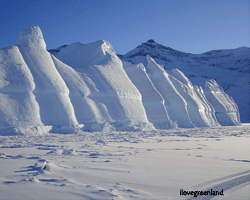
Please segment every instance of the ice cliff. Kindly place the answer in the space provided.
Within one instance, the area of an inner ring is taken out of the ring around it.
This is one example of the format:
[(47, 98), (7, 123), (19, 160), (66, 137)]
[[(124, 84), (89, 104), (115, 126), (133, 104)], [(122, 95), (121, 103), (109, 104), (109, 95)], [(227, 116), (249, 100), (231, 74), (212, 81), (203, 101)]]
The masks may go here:
[(189, 79), (178, 69), (166, 70), (151, 57), (147, 55), (145, 63), (134, 64), (120, 60), (110, 43), (104, 40), (88, 44), (76, 43), (63, 47), (53, 55), (46, 51), (46, 45), (40, 28), (34, 25), (20, 32), (13, 46), (0, 49), (0, 132), (12, 133), (41, 132), (73, 133), (80, 130), (89, 131), (107, 131), (111, 130), (128, 131), (175, 128), (202, 127), (225, 125), (240, 125), (238, 106), (234, 102), (215, 81), (208, 81), (204, 90), (200, 87), (193, 85)]

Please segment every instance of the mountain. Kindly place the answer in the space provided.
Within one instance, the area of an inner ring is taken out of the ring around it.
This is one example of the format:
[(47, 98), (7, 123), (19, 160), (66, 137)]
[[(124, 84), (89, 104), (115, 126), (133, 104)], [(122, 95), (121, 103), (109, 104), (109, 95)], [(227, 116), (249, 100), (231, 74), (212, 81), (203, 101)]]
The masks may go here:
[(63, 46), (51, 53), (46, 50), (46, 45), (40, 28), (34, 25), (20, 32), (13, 46), (0, 49), (0, 134), (9, 134), (38, 133), (50, 132), (61, 133), (69, 133), (81, 131), (109, 131), (113, 130), (126, 131), (163, 129), (171, 128), (204, 127), (226, 125), (240, 125), (238, 106), (235, 103), (214, 80), (206, 81), (204, 87), (193, 85), (180, 69), (167, 70), (157, 63), (155, 59), (147, 55), (144, 63), (135, 64), (121, 60), (116, 54), (112, 46), (108, 41), (102, 40), (88, 44), (83, 44), (79, 42)]
[(239, 107), (241, 122), (250, 122), (249, 103), (249, 88), (250, 80), (249, 82), (250, 50), (248, 47), (244, 47), (228, 50), (215, 50), (200, 54), (194, 54), (181, 52), (157, 43), (152, 39), (138, 46), (133, 50), (123, 55), (118, 55), (122, 61), (124, 61), (136, 64), (142, 63), (147, 66), (147, 54), (151, 57), (167, 71), (176, 68), (182, 71), (190, 80), (194, 85), (205, 87), (206, 80), (214, 79), (223, 89), (227, 94), (231, 96)]
[(55, 56), (62, 50), (60, 49), (62, 49), (68, 46), (69, 45), (63, 45), (55, 49), (51, 49), (47, 51), (49, 52)]

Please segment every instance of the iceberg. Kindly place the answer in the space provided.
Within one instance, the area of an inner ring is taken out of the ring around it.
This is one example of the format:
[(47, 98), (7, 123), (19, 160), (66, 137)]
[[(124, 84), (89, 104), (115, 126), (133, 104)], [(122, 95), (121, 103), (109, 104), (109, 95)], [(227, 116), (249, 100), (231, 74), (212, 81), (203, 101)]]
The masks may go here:
[(33, 93), (35, 86), (34, 80), (32, 75), (21, 54), (19, 50), (15, 45), (11, 47), (7, 47), (0, 50), (0, 131), (7, 129), (12, 130), (10, 131), (18, 132), (15, 128), (29, 125), (38, 126), (42, 126), (43, 124), (40, 117), (39, 106), (37, 102)]
[[(57, 58), (73, 68), (87, 83), (90, 92), (87, 97), (92, 103), (94, 108), (93, 113), (100, 118), (104, 125), (108, 123), (117, 130), (129, 130), (154, 129), (153, 125), (148, 121), (145, 109), (142, 103), (142, 99), (141, 94), (134, 84), (130, 80), (124, 69), (121, 61), (117, 56), (111, 45), (108, 41), (102, 40), (104, 41), (99, 41), (86, 45), (79, 43), (75, 43), (64, 48), (57, 54)], [(101, 121), (96, 118), (95, 121)]]
[(237, 105), (231, 97), (225, 93), (223, 89), (217, 84), (215, 80), (208, 80), (210, 81), (206, 81), (205, 88), (205, 95), (208, 100), (213, 106), (215, 110), (215, 114), (217, 119), (220, 124), (225, 126), (238, 125), (240, 124), (240, 117), (238, 107)]
[(207, 81), (204, 89), (200, 86), (193, 85), (183, 72), (177, 69), (166, 70), (150, 56), (146, 55), (146, 63), (134, 64), (120, 60), (110, 43), (106, 40), (102, 40), (88, 44), (83, 44), (79, 42), (64, 46), (53, 55), (46, 50), (46, 44), (39, 26), (34, 25), (20, 32), (13, 46), (7, 47), (0, 50), (0, 131), (9, 134), (40, 133), (48, 132), (61, 133), (72, 133), (80, 131), (147, 131), (157, 129), (206, 127), (225, 125), (240, 125), (240, 120), (238, 107), (232, 98), (224, 92), (214, 79)]

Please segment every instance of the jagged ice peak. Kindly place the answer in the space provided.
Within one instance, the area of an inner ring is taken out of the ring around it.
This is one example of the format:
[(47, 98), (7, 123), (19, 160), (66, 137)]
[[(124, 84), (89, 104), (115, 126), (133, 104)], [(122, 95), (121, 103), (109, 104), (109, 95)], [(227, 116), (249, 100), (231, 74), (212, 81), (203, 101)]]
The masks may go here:
[(33, 25), (21, 31), (20, 32), (15, 42), (14, 43), (15, 46), (20, 46), (33, 47), (46, 49), (46, 44), (44, 40), (43, 35), (39, 26), (35, 25)]

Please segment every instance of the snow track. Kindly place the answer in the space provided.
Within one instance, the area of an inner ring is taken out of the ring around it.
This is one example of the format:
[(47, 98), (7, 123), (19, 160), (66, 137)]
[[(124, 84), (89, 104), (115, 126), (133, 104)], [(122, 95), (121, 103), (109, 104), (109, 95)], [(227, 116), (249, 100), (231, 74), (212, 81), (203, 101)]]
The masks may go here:
[[(214, 191), (222, 191), (223, 189), (223, 193), (227, 195), (225, 196), (230, 196), (230, 190), (234, 189), (238, 189), (247, 185), (250, 185), (250, 170), (246, 170), (246, 171), (241, 172), (224, 177), (223, 177), (206, 182), (195, 186), (189, 189), (191, 191), (211, 191), (211, 189)], [(212, 199), (218, 197), (218, 196), (209, 195), (207, 196), (199, 196), (196, 198), (194, 199), (198, 199), (207, 200)], [(186, 200), (191, 199), (193, 199), (193, 197), (189, 198), (185, 198)], [(229, 189), (229, 194), (228, 192)]]

